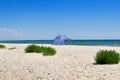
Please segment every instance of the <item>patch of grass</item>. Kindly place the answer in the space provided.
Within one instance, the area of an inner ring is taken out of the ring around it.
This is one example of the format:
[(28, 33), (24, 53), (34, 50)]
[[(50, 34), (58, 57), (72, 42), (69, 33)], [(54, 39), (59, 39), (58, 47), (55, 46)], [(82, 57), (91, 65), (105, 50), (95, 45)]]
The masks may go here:
[(11, 47), (13, 48), (8, 48), (9, 50), (13, 50), (17, 48), (15, 47)]
[(114, 50), (100, 50), (99, 52), (98, 50), (96, 57), (95, 58), (96, 64), (118, 64), (120, 60), (120, 54)]
[(5, 49), (7, 47), (4, 45), (0, 44), (0, 49)]
[(25, 50), (25, 52), (30, 53), (36, 52), (37, 53), (41, 53), (42, 51), (42, 47), (35, 45), (31, 45), (27, 46), (27, 48)]
[(26, 47), (25, 52), (28, 53), (33, 53), (34, 52), (39, 53), (43, 53), (44, 56), (52, 56), (56, 54), (56, 50), (54, 48), (50, 47), (46, 47), (34, 45), (30, 45)]
[(43, 55), (46, 56), (52, 56), (56, 54), (56, 50), (54, 48), (50, 47), (45, 47), (43, 50)]

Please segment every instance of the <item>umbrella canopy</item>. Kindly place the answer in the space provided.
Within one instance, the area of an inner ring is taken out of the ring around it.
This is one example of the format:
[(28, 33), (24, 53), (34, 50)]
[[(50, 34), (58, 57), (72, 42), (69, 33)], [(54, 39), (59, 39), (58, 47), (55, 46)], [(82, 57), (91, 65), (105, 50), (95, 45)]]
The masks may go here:
[(53, 44), (54, 45), (64, 45), (64, 40), (69, 40), (69, 38), (63, 35), (59, 35), (54, 39)]

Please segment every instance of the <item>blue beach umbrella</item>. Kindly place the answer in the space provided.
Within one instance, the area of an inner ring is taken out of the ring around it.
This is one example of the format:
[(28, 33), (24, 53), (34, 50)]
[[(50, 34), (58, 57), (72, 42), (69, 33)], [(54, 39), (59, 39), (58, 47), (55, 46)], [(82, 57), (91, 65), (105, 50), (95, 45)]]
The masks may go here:
[(69, 40), (71, 39), (63, 35), (59, 35), (54, 39), (53, 44), (54, 45), (64, 45), (64, 40)]

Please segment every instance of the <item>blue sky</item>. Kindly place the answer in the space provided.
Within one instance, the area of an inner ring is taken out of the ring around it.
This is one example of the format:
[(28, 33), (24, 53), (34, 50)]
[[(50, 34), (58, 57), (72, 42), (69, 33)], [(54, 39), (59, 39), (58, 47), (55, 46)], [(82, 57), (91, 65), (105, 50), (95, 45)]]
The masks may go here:
[(120, 0), (0, 0), (0, 40), (4, 40), (23, 39), (48, 39), (52, 39), (57, 36), (56, 35), (63, 34), (68, 36), (74, 39), (120, 39)]

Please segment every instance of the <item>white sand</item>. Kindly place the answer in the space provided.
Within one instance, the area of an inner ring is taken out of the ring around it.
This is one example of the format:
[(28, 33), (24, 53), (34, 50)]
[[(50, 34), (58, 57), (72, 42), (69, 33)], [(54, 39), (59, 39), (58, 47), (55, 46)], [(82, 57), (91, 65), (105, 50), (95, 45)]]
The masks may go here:
[[(116, 51), (120, 52), (120, 47), (114, 47), (96, 46), (67, 46), (51, 46), (53, 47), (57, 50), (57, 52), (55, 56), (48, 56), (46, 57), (41, 54), (35, 53), (25, 53), (24, 51), (25, 47), (29, 44), (3, 44), (7, 46), (7, 49), (3, 49), (0, 49), (0, 80), (120, 80), (120, 62), (119, 64), (111, 65), (95, 65), (94, 56), (95, 56), (97, 51), (100, 49), (116, 50)], [(14, 47), (14, 46), (18, 49), (13, 50), (9, 50), (8, 48)], [(52, 45), (43, 45), (46, 46), (50, 46)]]

